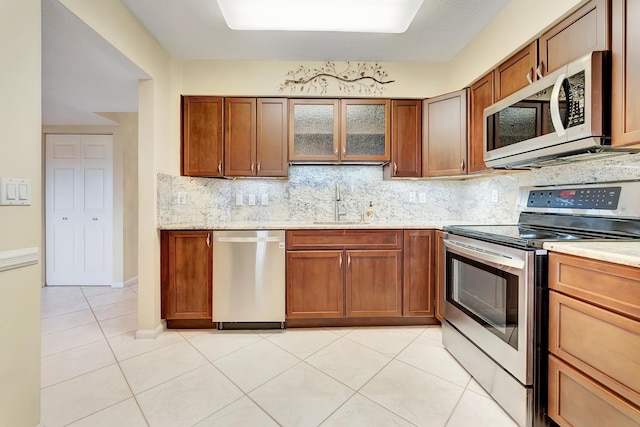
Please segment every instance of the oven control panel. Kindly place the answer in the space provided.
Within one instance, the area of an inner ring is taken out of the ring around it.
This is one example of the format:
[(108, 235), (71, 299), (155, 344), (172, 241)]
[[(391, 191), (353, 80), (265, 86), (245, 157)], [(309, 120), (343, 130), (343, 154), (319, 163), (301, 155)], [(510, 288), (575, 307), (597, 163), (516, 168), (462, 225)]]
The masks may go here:
[(617, 210), (620, 198), (621, 190), (621, 186), (613, 186), (609, 187), (597, 187), (550, 189), (530, 190), (526, 207), (535, 208), (579, 209), (594, 209)]

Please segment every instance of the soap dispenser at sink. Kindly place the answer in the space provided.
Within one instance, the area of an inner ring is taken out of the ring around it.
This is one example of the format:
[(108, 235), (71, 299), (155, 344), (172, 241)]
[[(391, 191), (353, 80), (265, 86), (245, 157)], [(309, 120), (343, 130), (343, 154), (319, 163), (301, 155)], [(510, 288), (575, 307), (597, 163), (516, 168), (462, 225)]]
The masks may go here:
[(364, 220), (366, 221), (370, 221), (374, 219), (375, 215), (375, 211), (373, 205), (371, 200), (364, 214)]

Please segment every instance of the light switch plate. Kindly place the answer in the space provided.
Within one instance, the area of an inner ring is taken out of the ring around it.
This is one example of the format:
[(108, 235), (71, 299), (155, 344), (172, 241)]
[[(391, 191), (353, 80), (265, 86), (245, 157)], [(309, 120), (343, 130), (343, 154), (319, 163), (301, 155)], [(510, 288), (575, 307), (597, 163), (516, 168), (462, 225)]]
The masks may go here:
[(428, 201), (427, 200), (426, 193), (421, 192), (420, 194), (419, 192), (419, 203), (424, 204)]
[(410, 192), (409, 195), (409, 203), (416, 203), (416, 192)]
[(31, 205), (31, 188), (30, 179), (0, 178), (0, 205), (6, 206), (13, 205)]
[(253, 194), (249, 194), (248, 197), (248, 203), (250, 206), (254, 206), (256, 203), (256, 196)]
[(269, 199), (268, 194), (262, 194), (261, 197), (261, 205), (265, 206), (268, 205), (269, 201)]

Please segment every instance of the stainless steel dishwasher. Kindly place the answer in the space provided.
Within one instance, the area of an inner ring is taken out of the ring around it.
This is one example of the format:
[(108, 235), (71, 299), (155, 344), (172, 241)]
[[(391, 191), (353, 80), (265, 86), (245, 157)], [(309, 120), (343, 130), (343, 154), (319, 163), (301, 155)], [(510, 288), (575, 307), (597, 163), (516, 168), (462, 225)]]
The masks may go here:
[(285, 232), (281, 230), (226, 230), (224, 231), (214, 231), (213, 262), (213, 321), (218, 323), (218, 329), (245, 327), (285, 327)]

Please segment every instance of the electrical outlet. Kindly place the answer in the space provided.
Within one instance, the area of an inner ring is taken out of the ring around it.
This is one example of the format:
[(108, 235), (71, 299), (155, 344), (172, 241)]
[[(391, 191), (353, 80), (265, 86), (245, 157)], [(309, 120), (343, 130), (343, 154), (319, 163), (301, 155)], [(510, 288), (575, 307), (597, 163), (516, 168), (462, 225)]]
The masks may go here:
[(493, 203), (497, 203), (498, 201), (498, 190), (495, 190), (495, 189), (491, 191), (491, 202)]
[(243, 205), (243, 195), (241, 194), (237, 194), (236, 197), (236, 205), (238, 206)]
[(253, 194), (249, 194), (248, 197), (248, 203), (250, 206), (254, 206), (256, 203), (256, 196)]
[(177, 203), (183, 205), (187, 204), (186, 203), (186, 199), (187, 195), (186, 192), (181, 191), (177, 193)]
[(416, 203), (416, 193), (414, 192), (410, 192), (409, 195), (409, 203)]
[(424, 204), (426, 204), (427, 200), (426, 193), (421, 192), (420, 194), (419, 192), (419, 203)]
[(269, 201), (269, 199), (268, 194), (262, 194), (261, 197), (261, 205), (265, 206), (268, 205)]

